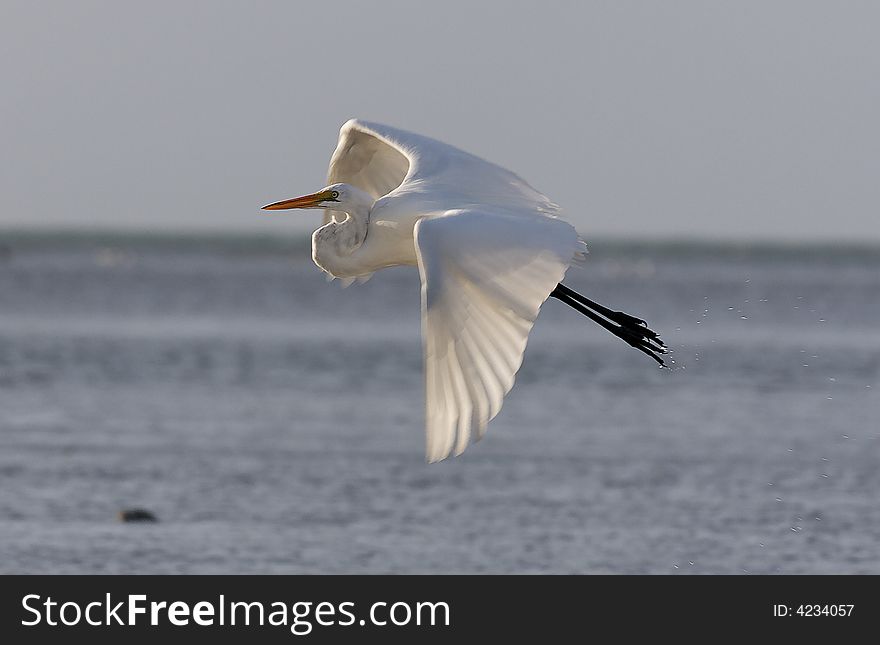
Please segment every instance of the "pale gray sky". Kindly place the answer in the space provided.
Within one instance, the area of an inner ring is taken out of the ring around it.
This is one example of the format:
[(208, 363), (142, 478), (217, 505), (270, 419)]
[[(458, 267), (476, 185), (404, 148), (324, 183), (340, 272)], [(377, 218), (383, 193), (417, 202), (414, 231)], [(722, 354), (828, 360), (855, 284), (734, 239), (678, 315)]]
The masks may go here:
[[(567, 217), (586, 235), (801, 239), (880, 239), (880, 3), (848, 1), (660, 2), (325, 2), (15, 2), (1, 0), (0, 13), (0, 228), (67, 227), (276, 231), (296, 230), (296, 221), (260, 215), (260, 204), (320, 188), (340, 124), (354, 115), (440, 138), (512, 169), (563, 206)], [(314, 227), (318, 214), (300, 215), (301, 226)]]

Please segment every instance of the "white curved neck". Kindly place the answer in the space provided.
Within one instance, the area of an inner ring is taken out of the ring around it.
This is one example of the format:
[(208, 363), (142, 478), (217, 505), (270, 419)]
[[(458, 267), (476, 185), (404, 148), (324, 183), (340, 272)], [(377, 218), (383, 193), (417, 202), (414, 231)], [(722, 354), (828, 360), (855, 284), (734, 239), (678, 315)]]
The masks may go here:
[(347, 217), (341, 221), (331, 221), (313, 233), (313, 259), (317, 265), (332, 275), (343, 277), (359, 275), (356, 259), (349, 257), (363, 244), (368, 232), (369, 214), (375, 199), (370, 194), (353, 186), (346, 186), (347, 200), (335, 206), (334, 210), (345, 213)]

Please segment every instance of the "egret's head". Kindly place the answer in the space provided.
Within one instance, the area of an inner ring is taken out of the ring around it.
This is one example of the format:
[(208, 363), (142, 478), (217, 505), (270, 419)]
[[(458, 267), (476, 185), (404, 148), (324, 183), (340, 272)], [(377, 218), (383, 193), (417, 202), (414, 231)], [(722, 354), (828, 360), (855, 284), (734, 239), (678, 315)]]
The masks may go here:
[(353, 191), (357, 189), (347, 184), (333, 184), (314, 193), (293, 199), (288, 199), (263, 206), (264, 211), (282, 211), (294, 208), (326, 208), (343, 211), (345, 205), (350, 203)]

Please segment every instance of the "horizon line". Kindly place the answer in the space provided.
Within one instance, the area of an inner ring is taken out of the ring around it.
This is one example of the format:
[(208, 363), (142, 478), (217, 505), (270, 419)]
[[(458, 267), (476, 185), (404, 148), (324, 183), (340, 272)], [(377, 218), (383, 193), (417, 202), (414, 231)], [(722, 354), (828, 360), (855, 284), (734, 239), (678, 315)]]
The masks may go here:
[[(241, 243), (290, 243), (308, 242), (313, 234), (309, 231), (287, 232), (281, 234), (232, 228), (204, 229), (195, 228), (167, 229), (155, 229), (119, 227), (36, 227), (0, 226), (0, 245), (8, 238), (20, 242), (83, 242), (105, 240), (139, 242), (159, 241)], [(628, 235), (599, 233), (586, 239), (588, 247), (596, 243), (617, 246), (686, 246), (715, 247), (803, 249), (829, 247), (874, 250), (880, 250), (880, 240), (868, 240), (851, 237), (827, 238), (781, 238), (773, 236), (758, 237), (693, 235), (648, 235), (638, 234)]]

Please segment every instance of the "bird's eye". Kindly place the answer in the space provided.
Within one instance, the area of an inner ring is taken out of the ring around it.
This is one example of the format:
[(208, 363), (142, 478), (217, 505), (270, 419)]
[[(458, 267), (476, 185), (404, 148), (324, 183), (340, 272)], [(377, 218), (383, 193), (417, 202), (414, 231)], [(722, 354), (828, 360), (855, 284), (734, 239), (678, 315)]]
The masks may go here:
[(331, 196), (333, 199), (337, 199), (339, 196), (339, 192), (337, 191), (331, 191)]

